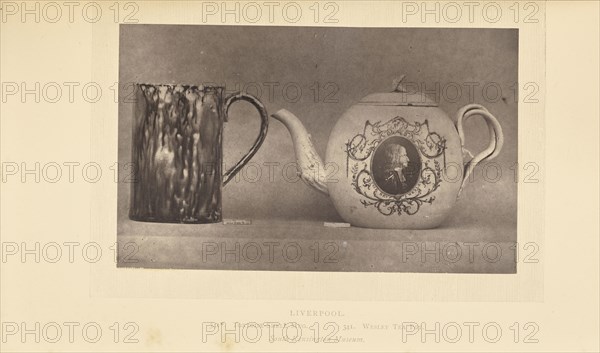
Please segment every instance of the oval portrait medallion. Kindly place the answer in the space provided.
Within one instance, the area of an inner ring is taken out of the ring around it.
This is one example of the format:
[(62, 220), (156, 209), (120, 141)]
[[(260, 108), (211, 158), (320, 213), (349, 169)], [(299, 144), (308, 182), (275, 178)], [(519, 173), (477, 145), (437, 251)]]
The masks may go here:
[(418, 182), (420, 176), (421, 164), (421, 160), (420, 155), (415, 145), (409, 140), (400, 136), (393, 136), (384, 140), (376, 149), (372, 161), (371, 167), (374, 183), (383, 191), (392, 195), (401, 195), (410, 191)]

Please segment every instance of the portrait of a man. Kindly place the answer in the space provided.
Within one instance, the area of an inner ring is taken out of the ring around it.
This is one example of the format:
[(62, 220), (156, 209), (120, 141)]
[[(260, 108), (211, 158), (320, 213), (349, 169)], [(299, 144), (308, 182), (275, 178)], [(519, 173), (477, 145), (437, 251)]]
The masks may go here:
[(413, 144), (405, 138), (399, 137), (392, 137), (383, 142), (376, 151), (373, 158), (373, 167), (374, 179), (379, 188), (388, 194), (397, 195), (403, 194), (409, 191), (417, 183), (418, 170), (420, 166), (420, 159), (417, 151)]
[(407, 155), (406, 150), (403, 146), (396, 144), (391, 144), (386, 147), (386, 155), (388, 162), (385, 167), (384, 173), (385, 175), (385, 180), (393, 184), (394, 189), (406, 188), (406, 178), (404, 174), (403, 170), (408, 167), (409, 159)]

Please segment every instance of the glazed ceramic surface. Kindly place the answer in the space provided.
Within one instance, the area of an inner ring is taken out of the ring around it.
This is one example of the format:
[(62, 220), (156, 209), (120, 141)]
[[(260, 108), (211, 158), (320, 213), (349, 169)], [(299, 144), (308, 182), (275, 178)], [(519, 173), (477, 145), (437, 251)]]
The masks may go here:
[[(133, 180), (132, 179), (129, 217), (133, 220), (160, 222), (191, 223), (211, 223), (221, 221), (221, 189), (250, 159), (256, 152), (264, 140), (268, 125), (268, 116), (262, 104), (254, 96), (238, 93), (225, 97), (223, 87), (138, 84), (136, 88), (136, 103), (134, 107), (133, 137), (132, 144)], [(222, 163), (222, 142), (223, 128), (229, 106), (237, 100), (246, 100), (255, 106), (261, 115), (262, 121), (260, 133), (250, 151), (230, 170), (223, 175), (221, 167)]]
[[(456, 125), (434, 102), (419, 92), (409, 92), (399, 84), (393, 92), (373, 94), (365, 97), (342, 115), (331, 132), (326, 154), (326, 163), (322, 162), (316, 153), (309, 135), (295, 116), (288, 111), (282, 110), (273, 115), (287, 126), (294, 142), (302, 179), (320, 191), (330, 195), (337, 211), (344, 220), (355, 226), (373, 228), (417, 229), (434, 228), (442, 223), (456, 202), (465, 181), (477, 163), (494, 158), (502, 148), (503, 136), (499, 123), (484, 107), (476, 104), (468, 105), (459, 110)], [(469, 153), (464, 148), (463, 120), (474, 115), (482, 116), (488, 124), (490, 135), (490, 143), (487, 149), (464, 164), (463, 153)], [(338, 172), (330, 176), (331, 167)]]

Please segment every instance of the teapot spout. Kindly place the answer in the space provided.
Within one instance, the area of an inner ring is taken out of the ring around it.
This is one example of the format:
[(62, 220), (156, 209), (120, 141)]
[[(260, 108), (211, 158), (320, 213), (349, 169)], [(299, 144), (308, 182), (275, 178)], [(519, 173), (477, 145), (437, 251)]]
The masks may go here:
[(294, 146), (300, 176), (303, 181), (310, 186), (327, 195), (329, 194), (326, 182), (326, 175), (323, 161), (317, 153), (311, 140), (311, 136), (297, 117), (293, 114), (285, 109), (281, 109), (271, 116), (284, 124), (290, 133)]

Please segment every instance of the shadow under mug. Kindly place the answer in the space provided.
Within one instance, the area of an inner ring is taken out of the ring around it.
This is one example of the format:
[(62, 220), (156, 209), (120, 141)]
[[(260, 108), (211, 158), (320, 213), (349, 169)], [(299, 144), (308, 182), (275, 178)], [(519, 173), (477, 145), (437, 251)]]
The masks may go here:
[[(238, 92), (224, 97), (224, 87), (208, 86), (168, 85), (136, 84), (132, 131), (132, 159), (135, 175), (131, 188), (129, 218), (138, 221), (182, 223), (213, 223), (222, 221), (221, 202), (221, 190), (254, 155), (265, 139), (268, 127), (268, 115), (262, 103), (254, 96)], [(227, 113), (230, 105), (240, 99), (249, 102), (259, 111), (261, 118), (261, 127), (258, 137), (247, 154), (225, 174), (222, 173), (222, 149), (223, 123), (227, 121)]]

